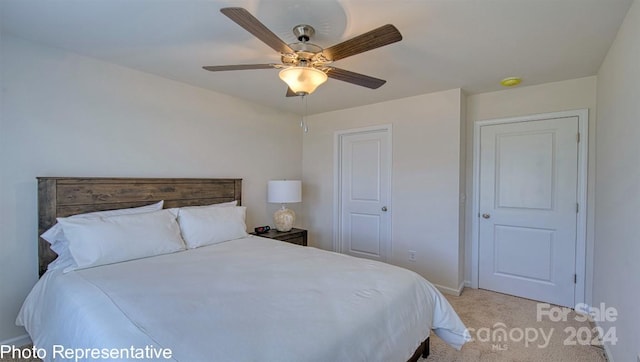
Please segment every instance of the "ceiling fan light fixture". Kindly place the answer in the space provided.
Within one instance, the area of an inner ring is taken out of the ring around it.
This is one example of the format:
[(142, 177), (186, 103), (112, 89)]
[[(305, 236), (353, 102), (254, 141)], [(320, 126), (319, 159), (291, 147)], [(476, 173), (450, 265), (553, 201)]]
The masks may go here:
[(240, 7), (226, 7), (219, 10), (224, 15), (268, 46), (280, 54), (281, 64), (248, 64), (204, 66), (205, 70), (214, 72), (225, 71), (261, 69), (273, 68), (281, 69), (279, 76), (288, 85), (286, 97), (302, 96), (313, 93), (317, 87), (327, 81), (328, 77), (337, 80), (372, 89), (377, 89), (387, 81), (331, 66), (330, 65), (335, 61), (373, 50), (402, 40), (402, 36), (396, 27), (391, 24), (387, 24), (324, 49), (319, 46), (309, 42), (315, 33), (312, 26), (304, 24), (296, 25), (292, 31), (299, 42), (287, 44), (248, 11)]
[(313, 93), (317, 87), (327, 81), (327, 74), (320, 70), (310, 67), (306, 67), (295, 66), (280, 70), (279, 76), (289, 87), (293, 92), (299, 95), (304, 95)]

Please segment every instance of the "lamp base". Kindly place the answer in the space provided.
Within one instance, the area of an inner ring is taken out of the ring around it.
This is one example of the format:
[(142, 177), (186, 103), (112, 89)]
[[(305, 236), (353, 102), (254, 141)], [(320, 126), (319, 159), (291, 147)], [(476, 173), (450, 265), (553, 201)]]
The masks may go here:
[(282, 209), (277, 210), (274, 214), (274, 221), (276, 229), (281, 232), (286, 232), (291, 230), (295, 221), (295, 215), (294, 211), (283, 207)]

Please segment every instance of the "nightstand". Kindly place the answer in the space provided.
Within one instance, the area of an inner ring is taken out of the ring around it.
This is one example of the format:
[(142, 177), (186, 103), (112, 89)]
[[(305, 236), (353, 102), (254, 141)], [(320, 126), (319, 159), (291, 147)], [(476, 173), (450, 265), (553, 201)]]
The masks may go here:
[(280, 232), (274, 229), (262, 234), (251, 233), (252, 235), (256, 235), (262, 237), (274, 239), (287, 242), (304, 246), (307, 246), (307, 230), (294, 228), (287, 232)]

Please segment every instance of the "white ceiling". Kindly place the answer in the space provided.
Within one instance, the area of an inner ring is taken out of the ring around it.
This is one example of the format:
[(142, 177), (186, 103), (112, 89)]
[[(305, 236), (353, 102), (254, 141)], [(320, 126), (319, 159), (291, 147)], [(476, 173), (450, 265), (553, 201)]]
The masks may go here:
[(403, 41), (335, 62), (337, 67), (388, 80), (380, 89), (373, 90), (331, 79), (307, 98), (309, 114), (329, 111), (461, 87), (469, 94), (500, 89), (499, 80), (508, 76), (522, 76), (524, 86), (594, 75), (602, 62), (633, 0), (260, 0), (55, 0), (0, 0), (2, 32), (189, 84), (227, 94), (272, 107), (297, 113), (306, 112), (300, 97), (285, 98), (286, 85), (280, 80), (276, 69), (209, 73), (202, 69), (202, 65), (215, 65), (280, 62), (278, 54), (218, 11), (221, 7), (235, 6), (244, 7), (287, 43), (295, 41), (290, 29), (303, 22), (315, 27), (318, 34), (311, 42), (327, 47), (388, 23), (394, 24), (403, 35)]

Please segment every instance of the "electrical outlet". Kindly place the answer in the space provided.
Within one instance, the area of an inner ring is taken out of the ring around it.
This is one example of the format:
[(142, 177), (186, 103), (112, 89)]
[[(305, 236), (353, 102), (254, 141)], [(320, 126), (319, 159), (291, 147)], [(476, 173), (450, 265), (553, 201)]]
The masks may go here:
[(414, 262), (416, 261), (416, 251), (410, 250), (408, 252), (408, 260)]

